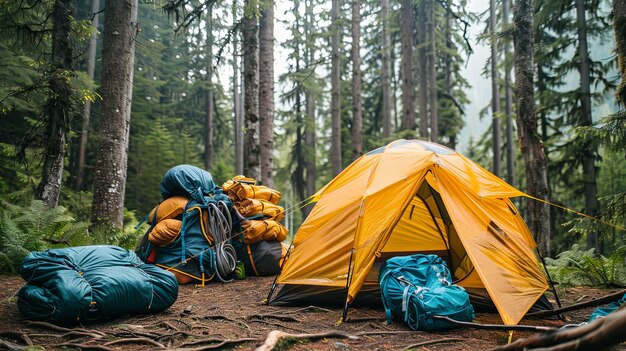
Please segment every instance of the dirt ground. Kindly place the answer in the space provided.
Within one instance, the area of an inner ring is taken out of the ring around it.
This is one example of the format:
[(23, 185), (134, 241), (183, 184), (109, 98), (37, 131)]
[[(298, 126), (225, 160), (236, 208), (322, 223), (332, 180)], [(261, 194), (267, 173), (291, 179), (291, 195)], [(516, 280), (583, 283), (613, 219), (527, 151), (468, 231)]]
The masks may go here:
[[(24, 282), (18, 277), (0, 277), (0, 339), (19, 345), (26, 345), (25, 335), (34, 344), (49, 350), (68, 348), (77, 349), (73, 344), (91, 345), (94, 350), (151, 350), (167, 348), (192, 350), (217, 349), (249, 350), (259, 346), (273, 329), (293, 334), (340, 331), (357, 337), (351, 338), (332, 336), (310, 339), (282, 341), (279, 345), (283, 350), (403, 350), (410, 345), (426, 341), (440, 341), (433, 344), (418, 347), (414, 350), (488, 350), (507, 342), (509, 334), (505, 331), (492, 331), (467, 328), (437, 333), (415, 332), (397, 321), (388, 326), (384, 322), (384, 311), (379, 308), (351, 308), (348, 316), (355, 321), (335, 325), (341, 315), (341, 309), (323, 306), (279, 307), (262, 305), (274, 277), (259, 278), (253, 277), (227, 284), (211, 283), (202, 288), (192, 285), (180, 286), (178, 301), (163, 313), (121, 318), (102, 323), (76, 326), (73, 330), (52, 330), (45, 326), (36, 326), (21, 320), (15, 300), (17, 292)], [(606, 295), (612, 291), (579, 287), (558, 289), (563, 305), (570, 305)], [(594, 308), (587, 308), (566, 314), (566, 321), (553, 320), (525, 319), (521, 324), (558, 327), (568, 323), (579, 323), (585, 320)], [(491, 313), (477, 313), (475, 323), (501, 324), (499, 315)], [(513, 339), (530, 336), (531, 332), (514, 332)], [(220, 343), (224, 340), (249, 339), (233, 343)]]

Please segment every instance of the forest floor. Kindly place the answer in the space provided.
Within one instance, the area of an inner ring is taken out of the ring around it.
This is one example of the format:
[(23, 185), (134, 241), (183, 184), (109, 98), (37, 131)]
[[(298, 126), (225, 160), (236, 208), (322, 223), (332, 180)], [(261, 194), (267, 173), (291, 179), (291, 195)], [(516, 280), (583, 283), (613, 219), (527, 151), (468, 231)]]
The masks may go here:
[[(262, 344), (271, 331), (277, 330), (292, 334), (310, 334), (336, 332), (334, 336), (302, 339), (289, 339), (279, 342), (280, 350), (403, 350), (409, 345), (432, 341), (432, 344), (416, 347), (415, 350), (488, 350), (506, 343), (510, 334), (505, 331), (494, 331), (469, 328), (457, 329), (447, 332), (432, 333), (412, 331), (400, 322), (385, 325), (383, 308), (350, 308), (348, 323), (336, 324), (341, 315), (341, 309), (322, 306), (280, 307), (263, 305), (262, 301), (266, 298), (273, 277), (259, 278), (253, 277), (227, 284), (211, 283), (203, 287), (188, 285), (180, 287), (178, 299), (174, 305), (162, 313), (121, 318), (110, 321), (76, 326), (70, 330), (54, 330), (45, 325), (35, 325), (21, 320), (15, 300), (17, 292), (24, 283), (20, 277), (0, 277), (0, 339), (22, 346), (29, 341), (48, 350), (67, 348), (76, 349), (72, 344), (92, 345), (94, 350), (151, 350), (167, 348), (193, 350), (220, 349), (251, 350)], [(607, 295), (610, 291), (583, 287), (558, 288), (562, 303), (566, 306)], [(557, 327), (570, 323), (584, 322), (594, 308), (586, 308), (565, 314), (566, 320), (546, 319), (524, 319), (521, 324)], [(477, 313), (475, 323), (500, 324), (501, 320), (496, 313)], [(514, 332), (513, 339), (531, 336), (532, 332)]]

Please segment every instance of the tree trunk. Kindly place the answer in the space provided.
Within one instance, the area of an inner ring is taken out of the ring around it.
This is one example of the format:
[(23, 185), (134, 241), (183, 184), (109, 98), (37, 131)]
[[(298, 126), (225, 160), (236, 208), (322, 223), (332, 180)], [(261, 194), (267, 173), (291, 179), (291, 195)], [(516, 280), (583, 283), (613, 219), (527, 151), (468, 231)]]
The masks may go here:
[[(515, 62), (515, 103), (517, 112), (518, 136), (525, 163), (526, 181), (526, 192), (531, 195), (540, 199), (548, 200), (548, 192), (546, 166), (546, 159), (537, 130), (537, 122), (534, 107), (533, 74), (533, 13), (534, 7), (533, 0), (517, 0), (514, 7), (513, 26)], [(548, 205), (534, 200), (528, 200), (528, 222), (530, 231), (534, 236), (540, 252), (546, 253), (546, 243), (550, 236), (550, 214)]]
[(214, 89), (212, 84), (213, 70), (213, 21), (212, 17), (213, 13), (213, 4), (208, 4), (206, 26), (207, 35), (206, 52), (207, 75), (206, 79), (207, 83), (206, 89), (206, 109), (205, 132), (205, 159), (204, 161), (205, 169), (211, 171), (213, 164), (213, 126), (214, 112), (213, 93)]
[(51, 93), (45, 107), (46, 118), (44, 140), (44, 161), (41, 180), (36, 190), (35, 197), (43, 202), (47, 208), (52, 208), (57, 206), (63, 178), (64, 160), (66, 148), (66, 140), (69, 121), (72, 113), (71, 106), (71, 86), (67, 75), (72, 69), (72, 48), (69, 37), (72, 12), (72, 1), (66, 0), (56, 0), (53, 7), (52, 52), (52, 70), (49, 82)]
[[(238, 30), (233, 33), (233, 59), (232, 63), (233, 69), (233, 111), (234, 119), (235, 153), (235, 170), (236, 174), (240, 175), (244, 173), (243, 158), (244, 160), (243, 143), (243, 121), (241, 107), (241, 93), (239, 89), (239, 82), (240, 78), (239, 69), (239, 35), (242, 33)], [(237, 12), (237, 0), (233, 0), (232, 11), (233, 19), (233, 23), (236, 23), (238, 19)]]
[(413, 64), (413, 5), (411, 0), (402, 0), (401, 5), (402, 20), (401, 23), (401, 64), (402, 86), (402, 102), (403, 108), (401, 129), (409, 129), (411, 130), (415, 128), (414, 93)]
[(389, 11), (389, 0), (382, 0), (382, 9), (381, 13), (383, 30), (382, 41), (382, 65), (381, 69), (382, 81), (382, 97), (383, 137), (388, 138), (391, 134), (391, 88), (390, 73), (391, 69), (390, 44)]
[(273, 165), (274, 101), (274, 72), (273, 68), (274, 62), (273, 48), (274, 40), (274, 0), (265, 0), (260, 3), (262, 7), (261, 12), (259, 32), (260, 45), (259, 52), (259, 72), (264, 72), (259, 77), (259, 113), (261, 173), (261, 177), (263, 184), (271, 188), (274, 186), (272, 181)]
[(419, 134), (421, 139), (425, 140), (429, 140), (428, 125), (429, 127), (428, 112), (428, 60), (425, 45), (427, 41), (426, 6), (425, 0), (419, 3), (418, 12), (418, 43), (419, 47), (417, 51), (418, 55), (419, 80), (418, 81), (419, 121)]
[(138, 31), (137, 24), (137, 0), (126, 0), (107, 3), (104, 22), (103, 64), (101, 93), (103, 98), (101, 110), (102, 114), (99, 132), (99, 144), (97, 160), (92, 209), (92, 226), (105, 225), (122, 229), (127, 163), (127, 155), (129, 136), (135, 45), (135, 39)]
[(491, 103), (492, 109), (492, 141), (493, 167), (492, 171), (495, 176), (500, 176), (500, 123), (499, 115), (500, 113), (500, 90), (498, 70), (498, 52), (496, 34), (495, 30), (497, 20), (495, 0), (490, 0), (490, 22), (489, 20), (491, 39), (491, 71), (492, 99)]
[(429, 73), (430, 111), (430, 140), (434, 142), (438, 142), (438, 116), (437, 93), (436, 53), (435, 44), (435, 0), (428, 0), (428, 10), (427, 14), (429, 23), (428, 22), (429, 38), (428, 37), (429, 45), (429, 53), (428, 57)]
[[(81, 190), (84, 173), (89, 126), (90, 124), (91, 100), (87, 99), (85, 102), (83, 110), (80, 142), (79, 145), (79, 149), (78, 162), (76, 168), (76, 176), (74, 184), (74, 188), (77, 192)], [(97, 30), (99, 23), (99, 16), (98, 12), (100, 7), (100, 0), (92, 0), (92, 6), (91, 10), (93, 18), (91, 25), (93, 33), (91, 35), (88, 48), (87, 70), (87, 74), (90, 80), (93, 81), (95, 69), (97, 42)]]
[(361, 156), (362, 152), (363, 137), (362, 126), (361, 85), (361, 72), (360, 65), (361, 61), (360, 54), (360, 20), (361, 22), (360, 9), (361, 5), (359, 0), (352, 0), (352, 48), (351, 52), (352, 60), (352, 110), (353, 114), (352, 133), (352, 159), (355, 160)]
[(613, 0), (613, 27), (615, 34), (616, 49), (618, 64), (618, 68), (621, 75), (621, 82), (617, 90), (616, 95), (621, 104), (623, 109), (626, 104), (626, 0)]
[(341, 134), (340, 95), (340, 66), (339, 43), (340, 30), (339, 23), (339, 0), (332, 0), (331, 17), (332, 25), (331, 48), (331, 126), (331, 153), (332, 175), (335, 176), (340, 173), (342, 169)]
[[(578, 51), (580, 62), (579, 70), (580, 76), (582, 98), (581, 96), (582, 114), (580, 122), (580, 126), (591, 126), (593, 122), (592, 119), (590, 86), (590, 78), (589, 55), (588, 51), (585, 6), (584, 0), (576, 0), (576, 4), (578, 28), (578, 38), (579, 42)], [(593, 142), (586, 142), (583, 145), (583, 172), (585, 200), (585, 213), (594, 217), (598, 215), (597, 187), (596, 180), (595, 155), (597, 151)], [(593, 248), (599, 249), (598, 235), (597, 231), (589, 231), (587, 234), (587, 249)]]
[[(511, 68), (509, 63), (507, 61), (505, 68), (505, 77), (504, 81), (505, 87), (505, 105), (506, 127), (506, 143), (507, 177), (507, 182), (511, 185), (515, 186), (515, 151), (513, 131), (512, 102), (513, 95), (511, 83)], [(503, 21), (505, 26), (508, 26), (510, 9), (510, 0), (503, 0), (502, 4), (503, 10)], [(505, 38), (504, 43), (504, 48), (505, 58), (510, 52), (510, 47), (509, 38)]]
[(259, 117), (259, 107), (258, 94), (259, 90), (258, 75), (258, 36), (257, 15), (258, 9), (256, 0), (245, 0), (244, 5), (243, 31), (244, 79), (244, 98), (245, 120), (246, 139), (245, 166), (245, 175), (261, 180), (260, 165)]
[[(305, 125), (306, 163), (306, 188), (307, 196), (313, 195), (316, 191), (316, 141), (316, 94), (309, 88), (306, 92), (305, 97), (306, 121)], [(306, 8), (306, 16), (305, 39), (307, 44), (306, 66), (314, 70), (313, 64), (315, 55), (315, 46), (313, 41), (309, 39), (311, 35), (312, 26), (314, 25), (314, 17), (312, 0), (308, 0), (305, 4)], [(310, 212), (310, 206), (307, 206), (305, 216)], [(311, 76), (315, 77), (315, 72), (311, 71)]]

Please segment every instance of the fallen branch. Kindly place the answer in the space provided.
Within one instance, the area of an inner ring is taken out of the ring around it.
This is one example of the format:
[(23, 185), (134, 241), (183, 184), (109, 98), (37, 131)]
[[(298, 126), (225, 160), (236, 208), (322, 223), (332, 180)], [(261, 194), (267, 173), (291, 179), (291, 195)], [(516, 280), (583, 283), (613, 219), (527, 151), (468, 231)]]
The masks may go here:
[(445, 338), (443, 339), (431, 340), (420, 342), (408, 346), (403, 350), (408, 350), (419, 347), (423, 346), (436, 344), (440, 343), (461, 342), (466, 341), (465, 339), (453, 338)]
[(603, 318), (596, 319), (594, 322), (580, 327), (563, 329), (547, 334), (533, 336), (525, 339), (520, 339), (511, 344), (500, 347), (494, 350), (503, 351), (511, 351), (532, 350), (539, 349), (549, 351), (586, 350), (604, 350), (619, 343), (626, 341), (626, 308), (622, 308), (617, 311)]
[(104, 344), (104, 346), (108, 346), (125, 343), (145, 343), (150, 344), (159, 348), (165, 349), (167, 347), (166, 346), (158, 342), (153, 340), (146, 337), (139, 337), (137, 338), (130, 338), (120, 339), (108, 342)]
[(591, 307), (609, 303), (615, 301), (619, 299), (626, 294), (626, 289), (621, 290), (603, 297), (561, 308), (557, 309), (544, 311), (534, 312), (526, 314), (526, 317), (532, 317), (537, 318), (551, 316), (563, 313), (580, 309), (587, 307)]
[(335, 330), (324, 332), (308, 334), (294, 334), (286, 333), (282, 331), (278, 330), (274, 330), (269, 332), (263, 344), (255, 349), (255, 351), (269, 351), (273, 350), (276, 345), (280, 340), (284, 338), (295, 339), (314, 339), (335, 337), (336, 338), (347, 338), (353, 340), (359, 339), (359, 336), (358, 336), (341, 331)]
[(454, 324), (458, 326), (469, 327), (479, 329), (495, 330), (499, 330), (512, 331), (510, 330), (522, 331), (547, 332), (557, 330), (552, 327), (537, 326), (521, 325), (509, 325), (487, 324), (482, 324), (470, 322), (464, 322), (455, 320), (448, 317), (440, 316), (433, 316), (433, 318), (439, 320), (443, 320)]

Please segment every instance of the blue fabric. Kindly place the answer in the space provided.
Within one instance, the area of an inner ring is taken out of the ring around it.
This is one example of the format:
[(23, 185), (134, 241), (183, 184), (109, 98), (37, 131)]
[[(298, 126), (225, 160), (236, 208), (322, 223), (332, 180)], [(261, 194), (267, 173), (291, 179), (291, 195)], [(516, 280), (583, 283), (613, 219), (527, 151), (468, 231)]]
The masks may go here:
[(614, 312), (623, 305), (626, 304), (626, 293), (620, 300), (616, 301), (615, 301), (604, 307), (600, 307), (594, 310), (594, 311), (590, 316), (588, 320), (588, 324), (599, 318), (602, 318)]
[(382, 298), (388, 322), (391, 322), (392, 315), (401, 318), (412, 330), (437, 331), (453, 328), (455, 324), (431, 318), (436, 315), (449, 317), (459, 321), (472, 321), (474, 317), (474, 310), (469, 301), (469, 295), (462, 287), (452, 284), (452, 277), (444, 261), (436, 255), (417, 255), (395, 257), (388, 260), (382, 265), (379, 274), (379, 281)]
[(132, 252), (116, 246), (87, 246), (71, 248), (50, 250), (43, 252), (31, 252), (23, 262), (20, 273), (27, 283), (18, 293), (18, 306), (23, 318), (31, 320), (41, 320), (65, 324), (88, 320), (96, 320), (124, 315), (159, 312), (165, 310), (176, 301), (178, 293), (178, 283), (173, 274), (153, 266), (145, 264)]
[(212, 193), (217, 188), (210, 173), (195, 166), (189, 165), (179, 165), (172, 168), (165, 173), (162, 179), (161, 186), (161, 193), (163, 200), (173, 196), (187, 196), (201, 203), (206, 204), (204, 197)]

